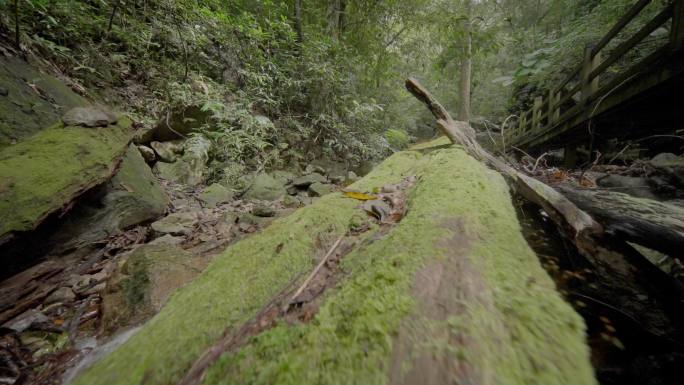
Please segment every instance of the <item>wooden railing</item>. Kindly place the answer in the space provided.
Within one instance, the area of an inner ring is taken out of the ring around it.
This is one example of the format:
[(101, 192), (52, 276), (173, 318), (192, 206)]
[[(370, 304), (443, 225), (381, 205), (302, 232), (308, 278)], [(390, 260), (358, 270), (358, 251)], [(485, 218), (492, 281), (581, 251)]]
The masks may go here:
[[(679, 52), (684, 45), (684, 0), (674, 0), (634, 34), (610, 50), (605, 59), (601, 59), (605, 49), (627, 25), (631, 23), (652, 0), (638, 0), (598, 43), (586, 47), (583, 61), (558, 85), (541, 96), (536, 97), (530, 109), (519, 114), (517, 127), (506, 130), (506, 142), (521, 146), (542, 143), (570, 129), (618, 104), (619, 100), (613, 103), (601, 104), (602, 100), (626, 82), (631, 81), (655, 63), (674, 52)], [(654, 31), (663, 26), (671, 20), (670, 33), (666, 43), (656, 49), (650, 54), (626, 70), (618, 73), (602, 85), (599, 82), (603, 74)]]

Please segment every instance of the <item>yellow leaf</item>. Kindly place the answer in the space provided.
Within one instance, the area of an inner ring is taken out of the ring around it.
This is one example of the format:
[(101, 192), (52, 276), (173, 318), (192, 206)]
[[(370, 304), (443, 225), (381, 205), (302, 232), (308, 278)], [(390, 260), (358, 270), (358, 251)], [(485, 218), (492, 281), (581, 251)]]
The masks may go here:
[(342, 191), (342, 192), (345, 196), (350, 198), (364, 201), (369, 200), (374, 200), (378, 199), (376, 196), (354, 191)]

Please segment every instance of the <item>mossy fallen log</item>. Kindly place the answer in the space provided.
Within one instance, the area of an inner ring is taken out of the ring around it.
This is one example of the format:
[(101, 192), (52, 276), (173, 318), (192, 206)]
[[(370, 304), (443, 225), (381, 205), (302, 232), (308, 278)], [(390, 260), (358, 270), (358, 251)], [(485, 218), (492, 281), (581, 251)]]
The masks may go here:
[[(418, 178), (408, 193), (407, 213), (399, 223), (384, 231), (375, 228), (339, 262), (343, 275), (334, 287), (324, 292), (319, 309), (308, 322), (281, 322), (255, 335), (221, 356), (204, 374), (205, 384), (401, 384), (406, 383), (549, 384), (595, 384), (582, 320), (562, 298), (524, 240), (503, 178), (466, 154), (461, 147), (439, 145), (396, 153), (351, 188), (370, 191), (413, 175)], [(172, 296), (162, 311), (122, 346), (78, 376), (74, 384), (173, 384), (181, 380), (196, 360), (225, 333), (240, 329), (286, 287), (303, 281), (329, 246), (358, 222), (359, 202), (335, 192), (275, 223), (263, 231), (234, 245), (212, 262), (202, 275)]]
[(108, 180), (116, 170), (132, 136), (130, 119), (120, 118), (118, 124), (103, 128), (67, 127), (59, 125), (43, 130), (18, 144), (3, 149), (0, 153), (0, 244), (9, 240), (14, 234), (32, 230), (51, 214), (68, 207), (70, 202), (85, 191)]

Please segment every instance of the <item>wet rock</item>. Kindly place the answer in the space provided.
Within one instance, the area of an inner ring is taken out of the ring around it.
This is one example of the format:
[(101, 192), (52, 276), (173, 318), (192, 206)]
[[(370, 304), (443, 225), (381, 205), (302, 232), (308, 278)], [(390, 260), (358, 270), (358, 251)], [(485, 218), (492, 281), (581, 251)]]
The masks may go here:
[(147, 163), (151, 163), (155, 161), (156, 159), (156, 155), (153, 149), (143, 145), (138, 145), (137, 147), (140, 153), (143, 158)]
[(253, 208), (252, 213), (254, 215), (258, 217), (273, 217), (275, 216), (277, 212), (273, 207), (262, 205), (258, 205)]
[(247, 199), (270, 201), (276, 200), (286, 194), (284, 186), (277, 180), (267, 173), (262, 173), (257, 175), (249, 189), (245, 193), (243, 197)]
[(47, 305), (55, 303), (67, 303), (73, 301), (76, 297), (76, 296), (72, 289), (68, 287), (62, 287), (52, 292), (45, 300), (43, 304)]
[(302, 188), (306, 188), (314, 183), (323, 183), (327, 182), (327, 178), (319, 173), (314, 172), (309, 174), (297, 178), (292, 181), (292, 185), (298, 187)]
[(234, 192), (231, 190), (217, 183), (214, 183), (203, 190), (199, 197), (200, 200), (205, 203), (207, 207), (215, 207), (220, 204), (232, 201), (234, 197)]
[(179, 213), (173, 213), (162, 219), (151, 224), (151, 228), (156, 232), (160, 234), (173, 234), (175, 235), (188, 233), (198, 221), (198, 215), (194, 212), (183, 212)]
[(28, 329), (34, 325), (44, 323), (49, 321), (48, 317), (41, 312), (35, 309), (32, 309), (25, 312), (4, 324), (3, 327), (14, 330), (16, 332), (22, 332), (27, 329)]
[(96, 107), (76, 107), (66, 112), (62, 117), (62, 122), (67, 126), (79, 126), (95, 128), (96, 127), (105, 127), (111, 124), (115, 124), (117, 120), (116, 116), (112, 113), (103, 109)]
[(158, 156), (161, 161), (169, 163), (173, 163), (177, 160), (183, 149), (183, 146), (177, 143), (171, 142), (160, 142), (154, 141), (150, 143), (150, 146)]
[(312, 184), (311, 184), (308, 189), (310, 196), (315, 197), (320, 197), (328, 194), (332, 192), (332, 185), (317, 182)]

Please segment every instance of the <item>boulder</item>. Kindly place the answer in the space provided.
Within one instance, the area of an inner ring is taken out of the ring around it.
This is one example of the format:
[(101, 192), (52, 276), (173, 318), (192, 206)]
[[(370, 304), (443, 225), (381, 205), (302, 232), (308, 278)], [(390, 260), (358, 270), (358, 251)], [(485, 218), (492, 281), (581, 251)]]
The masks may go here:
[(332, 192), (332, 187), (331, 185), (318, 182), (312, 184), (308, 187), (308, 191), (311, 197), (320, 197), (328, 194)]
[(254, 215), (258, 217), (273, 217), (276, 215), (277, 211), (272, 207), (264, 205), (258, 205), (253, 208), (252, 213)]
[(198, 221), (198, 214), (195, 212), (182, 212), (178, 213), (173, 213), (151, 224), (151, 228), (158, 234), (184, 234), (189, 232)]
[(97, 130), (80, 127), (54, 127), (43, 130), (30, 138), (13, 146), (5, 148), (0, 152), (0, 244), (10, 239), (13, 233), (29, 231), (33, 229), (51, 214), (70, 206), (70, 202), (88, 190), (109, 180), (116, 172), (123, 156), (126, 152), (130, 138), (130, 120), (124, 118), (119, 120), (117, 125)]
[(156, 159), (156, 155), (153, 149), (149, 147), (142, 145), (138, 145), (137, 147), (141, 155), (147, 163), (153, 163)]
[(149, 242), (148, 245), (162, 245), (173, 246), (182, 244), (185, 240), (185, 238), (181, 236), (174, 236), (170, 234), (166, 234), (162, 236), (153, 240), (153, 241)]
[(242, 197), (248, 199), (270, 201), (276, 200), (286, 194), (284, 185), (270, 175), (266, 173), (262, 173), (257, 175), (249, 188)]
[(60, 123), (62, 114), (72, 108), (88, 105), (88, 101), (71, 90), (68, 86), (58, 79), (39, 70), (18, 57), (9, 58), (0, 54), (0, 86), (2, 90), (0, 98), (0, 149), (14, 142), (21, 141), (42, 130)]
[(684, 156), (679, 156), (669, 153), (662, 153), (651, 159), (650, 164), (661, 172), (667, 175), (672, 179), (674, 183), (681, 187), (684, 187)]
[(150, 317), (160, 310), (174, 290), (188, 283), (204, 268), (205, 264), (201, 259), (193, 256), (178, 246), (170, 245), (151, 245), (147, 244), (135, 249), (125, 262), (113, 275), (107, 283), (107, 289), (103, 296), (103, 316), (102, 321), (106, 330), (119, 329), (134, 321), (139, 321)]
[(220, 204), (232, 201), (234, 197), (234, 192), (222, 185), (217, 183), (214, 183), (203, 190), (199, 197), (200, 200), (206, 204), (206, 207), (215, 207)]
[(637, 177), (633, 177), (611, 174), (596, 180), (598, 186), (631, 195), (636, 197), (652, 199), (656, 199), (656, 197), (653, 193), (646, 178)]
[(327, 178), (319, 173), (314, 172), (309, 174), (297, 178), (292, 181), (292, 185), (298, 187), (302, 188), (306, 188), (312, 184), (317, 182), (322, 183), (327, 182)]
[(68, 287), (61, 287), (54, 291), (45, 299), (44, 304), (47, 305), (55, 303), (67, 303), (73, 301), (76, 297), (76, 296), (72, 289)]
[(105, 127), (111, 124), (115, 124), (117, 122), (117, 118), (114, 114), (99, 107), (75, 107), (66, 112), (61, 119), (64, 124), (68, 126), (80, 126), (93, 128), (96, 127)]
[(118, 232), (144, 222), (156, 219), (165, 213), (169, 203), (169, 199), (159, 184), (136, 147), (132, 144), (128, 149), (117, 174), (96, 194), (83, 201), (70, 213), (64, 219), (62, 225), (52, 237), (50, 242), (56, 245), (56, 250), (61, 251), (93, 244)]
[(150, 146), (158, 156), (161, 161), (169, 163), (172, 163), (176, 161), (183, 150), (183, 146), (176, 142), (163, 142), (151, 141)]
[(155, 170), (160, 177), (173, 182), (195, 186), (204, 182), (205, 177), (208, 170), (206, 166), (209, 156), (209, 150), (211, 147), (211, 142), (207, 139), (201, 136), (193, 136), (184, 143), (183, 148), (183, 156), (173, 163), (158, 162), (155, 166)]

